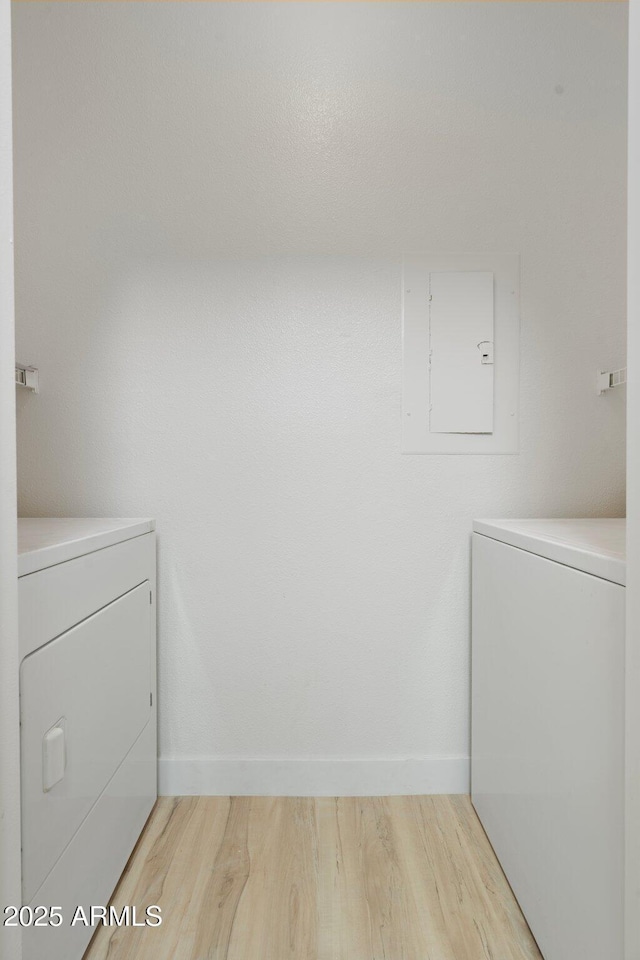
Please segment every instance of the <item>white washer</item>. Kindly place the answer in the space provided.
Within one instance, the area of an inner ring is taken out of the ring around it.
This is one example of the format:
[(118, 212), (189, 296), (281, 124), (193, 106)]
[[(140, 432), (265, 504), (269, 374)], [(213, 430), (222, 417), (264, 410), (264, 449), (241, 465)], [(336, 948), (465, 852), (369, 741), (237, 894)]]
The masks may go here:
[(19, 521), (19, 605), (21, 744), (22, 866), (23, 904), (59, 908), (65, 921), (60, 927), (30, 926), (23, 931), (23, 960), (80, 960), (94, 931), (91, 926), (70, 923), (77, 907), (106, 906), (157, 796), (155, 608), (155, 534), (152, 520), (76, 519), (23, 519)]
[(473, 541), (472, 686), (472, 800), (540, 948), (546, 960), (623, 960), (624, 828), (624, 670), (625, 520), (515, 520), (475, 522)]

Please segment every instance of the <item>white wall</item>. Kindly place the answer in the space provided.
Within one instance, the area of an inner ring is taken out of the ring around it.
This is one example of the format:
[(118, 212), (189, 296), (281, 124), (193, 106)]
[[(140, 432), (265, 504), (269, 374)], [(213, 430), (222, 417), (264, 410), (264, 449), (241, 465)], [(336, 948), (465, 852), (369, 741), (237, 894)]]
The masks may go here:
[[(14, 372), (14, 277), (13, 232), (10, 7), (8, 0), (0, 0), (0, 908), (21, 903), (19, 763), (19, 710), (18, 687), (16, 503), (16, 433)], [(20, 960), (21, 950), (19, 929), (0, 927), (0, 957)]]
[(626, 797), (625, 960), (640, 960), (640, 641), (640, 269), (640, 0), (631, 0), (629, 14), (629, 124), (628, 207), (628, 371), (629, 375), (627, 448), (628, 454), (627, 487), (627, 585), (626, 698), (626, 766), (627, 774)]
[[(624, 363), (625, 244), (626, 5), (618, 3), (325, 4), (33, 3), (16, 6), (17, 288), (20, 356), (41, 368), (42, 395), (19, 399), (20, 504), (23, 514), (155, 515), (159, 534), (160, 743), (164, 790), (317, 791), (359, 791), (464, 788), (469, 741), (469, 536), (473, 516), (620, 515), (624, 509), (624, 391), (595, 396), (595, 368)], [(521, 455), (514, 457), (403, 457), (400, 453), (400, 268), (402, 251), (518, 251), (522, 256)]]

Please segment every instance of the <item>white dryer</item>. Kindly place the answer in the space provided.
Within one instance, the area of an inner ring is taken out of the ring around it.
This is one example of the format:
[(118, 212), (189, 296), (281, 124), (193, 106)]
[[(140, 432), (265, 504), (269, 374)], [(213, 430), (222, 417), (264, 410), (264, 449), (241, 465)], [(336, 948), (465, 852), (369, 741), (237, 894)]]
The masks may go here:
[(541, 950), (545, 960), (623, 960), (624, 840), (624, 696), (625, 520), (567, 520), (477, 521), (473, 535), (472, 690), (472, 799), (479, 816)]
[(155, 599), (155, 534), (153, 521), (100, 519), (23, 519), (19, 521), (19, 607), (21, 745), (22, 870), (23, 905), (59, 908), (63, 921), (60, 927), (28, 925), (23, 931), (23, 960), (80, 960), (94, 930), (81, 922), (70, 925), (77, 907), (106, 906), (157, 797)]

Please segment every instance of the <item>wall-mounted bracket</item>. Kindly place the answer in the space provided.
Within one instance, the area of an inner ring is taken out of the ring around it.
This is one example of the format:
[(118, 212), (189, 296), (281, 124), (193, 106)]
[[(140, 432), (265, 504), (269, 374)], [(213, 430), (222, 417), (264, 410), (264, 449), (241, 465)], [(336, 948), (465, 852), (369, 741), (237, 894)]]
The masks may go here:
[(38, 369), (34, 367), (20, 364), (15, 364), (15, 381), (16, 385), (24, 387), (36, 393), (39, 393), (39, 386)]
[(619, 385), (626, 384), (627, 380), (627, 368), (623, 368), (613, 371), (597, 371), (597, 391), (600, 396), (610, 389)]

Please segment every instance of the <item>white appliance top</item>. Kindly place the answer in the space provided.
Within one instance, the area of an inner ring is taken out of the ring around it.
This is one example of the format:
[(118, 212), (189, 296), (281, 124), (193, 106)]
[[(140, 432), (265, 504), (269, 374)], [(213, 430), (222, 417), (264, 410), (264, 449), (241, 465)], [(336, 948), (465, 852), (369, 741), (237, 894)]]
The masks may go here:
[(475, 532), (557, 562), (622, 585), (626, 585), (626, 519), (535, 519), (513, 520), (476, 520), (473, 526)]
[(155, 529), (155, 521), (150, 519), (79, 518), (18, 518), (18, 577), (23, 576), (54, 565), (150, 532)]

